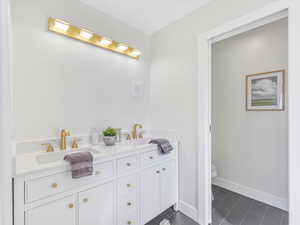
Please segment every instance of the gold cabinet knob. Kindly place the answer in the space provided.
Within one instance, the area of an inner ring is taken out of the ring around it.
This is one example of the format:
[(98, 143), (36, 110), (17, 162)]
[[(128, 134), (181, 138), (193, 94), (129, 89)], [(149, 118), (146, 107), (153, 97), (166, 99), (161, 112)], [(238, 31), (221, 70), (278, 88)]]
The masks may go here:
[(128, 221), (127, 224), (130, 225), (132, 224), (132, 221)]
[(68, 207), (71, 209), (72, 208), (74, 208), (74, 204), (72, 203), (70, 203)]
[(130, 202), (128, 202), (127, 205), (130, 206), (133, 204)]
[(96, 171), (95, 174), (98, 175), (102, 172), (99, 171)]
[(130, 188), (131, 186), (131, 184), (127, 184), (127, 187)]
[(152, 160), (153, 158), (153, 156), (150, 156), (149, 159)]
[(50, 186), (52, 186), (52, 188), (58, 188), (58, 184), (56, 183), (54, 183)]
[(131, 167), (131, 163), (127, 162), (129, 163), (125, 164), (129, 167), (130, 165)]
[(158, 174), (161, 172), (159, 170), (155, 172)]
[(88, 202), (88, 198), (85, 198), (84, 197), (83, 202), (87, 203)]

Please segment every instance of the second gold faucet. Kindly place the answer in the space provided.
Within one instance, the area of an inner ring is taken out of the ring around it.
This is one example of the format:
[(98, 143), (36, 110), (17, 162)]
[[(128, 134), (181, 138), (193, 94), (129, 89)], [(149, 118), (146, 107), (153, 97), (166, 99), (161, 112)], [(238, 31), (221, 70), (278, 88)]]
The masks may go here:
[(60, 150), (66, 150), (67, 144), (66, 140), (66, 136), (70, 136), (70, 132), (66, 129), (63, 129), (61, 132), (61, 137), (60, 146)]
[(143, 138), (142, 132), (141, 130), (138, 136), (137, 131), (138, 128), (142, 129), (143, 128), (141, 124), (136, 124), (133, 126), (132, 137), (134, 139)]

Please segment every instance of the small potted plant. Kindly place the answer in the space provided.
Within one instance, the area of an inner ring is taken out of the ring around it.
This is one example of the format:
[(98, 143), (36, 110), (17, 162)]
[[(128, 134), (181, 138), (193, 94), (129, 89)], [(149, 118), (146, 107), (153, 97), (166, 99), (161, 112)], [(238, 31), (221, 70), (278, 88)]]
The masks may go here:
[(110, 146), (115, 145), (117, 138), (117, 133), (116, 129), (109, 127), (107, 128), (103, 131), (103, 140), (106, 146)]

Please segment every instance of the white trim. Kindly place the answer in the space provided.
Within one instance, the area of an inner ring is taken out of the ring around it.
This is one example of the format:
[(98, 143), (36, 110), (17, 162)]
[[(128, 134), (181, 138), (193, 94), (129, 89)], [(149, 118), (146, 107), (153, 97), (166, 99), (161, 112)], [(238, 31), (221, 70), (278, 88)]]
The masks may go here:
[[(198, 135), (197, 144), (198, 152), (197, 172), (198, 182), (198, 223), (204, 225), (208, 225), (211, 221), (212, 216), (211, 211), (211, 179), (210, 175), (211, 171), (211, 135), (210, 133), (211, 115), (211, 47), (213, 38), (222, 36), (253, 23), (284, 11), (287, 10), (289, 19), (289, 34), (295, 34), (296, 14), (294, 11), (294, 5), (290, 2), (293, 0), (277, 0), (260, 9), (216, 28), (210, 31), (200, 34), (198, 40), (198, 57), (199, 61), (198, 70), (198, 112), (197, 116), (198, 122)], [(289, 83), (296, 75), (296, 54), (292, 54), (295, 50), (296, 41), (292, 35), (289, 35)], [(289, 110), (289, 115), (294, 115), (294, 117), (290, 116), (289, 121), (289, 143), (291, 143), (291, 135), (296, 138), (298, 133), (300, 132), (294, 125), (293, 130), (290, 125), (297, 120), (297, 106), (295, 106), (295, 113), (291, 113), (291, 106)], [(288, 97), (290, 100), (297, 99), (290, 90), (290, 88)], [(295, 143), (293, 147), (293, 151), (297, 151), (298, 147)], [(291, 147), (289, 144), (289, 159), (291, 152)], [(290, 206), (289, 207), (290, 215), (293, 213)], [(290, 225), (299, 224), (300, 222), (292, 224), (290, 219)], [(298, 102), (293, 101), (294, 105)], [(289, 100), (290, 104), (293, 102)], [(290, 176), (291, 171), (290, 169), (289, 174)]]
[(10, 79), (10, 21), (10, 5), (9, 0), (1, 0), (0, 3), (0, 70), (0, 150), (0, 203), (1, 207), (0, 208), (1, 212), (0, 223), (2, 225), (12, 225), (12, 180), (11, 176), (12, 160), (12, 143), (11, 139), (12, 133), (12, 123), (11, 100), (10, 96), (11, 92)]
[(197, 222), (198, 214), (198, 212), (196, 208), (189, 204), (183, 201), (180, 201), (179, 204), (179, 211), (190, 218)]
[(218, 177), (213, 179), (213, 184), (229, 190), (248, 197), (264, 203), (281, 209), (287, 211), (288, 211), (288, 200), (284, 198), (279, 197), (266, 192), (265, 192), (249, 187), (239, 184), (223, 178)]
[(227, 33), (220, 36), (215, 37), (211, 40), (212, 42), (213, 43), (221, 41), (237, 35), (254, 29), (262, 26), (279, 20), (288, 17), (288, 11), (286, 10), (280, 12), (262, 19), (260, 20), (239, 28)]

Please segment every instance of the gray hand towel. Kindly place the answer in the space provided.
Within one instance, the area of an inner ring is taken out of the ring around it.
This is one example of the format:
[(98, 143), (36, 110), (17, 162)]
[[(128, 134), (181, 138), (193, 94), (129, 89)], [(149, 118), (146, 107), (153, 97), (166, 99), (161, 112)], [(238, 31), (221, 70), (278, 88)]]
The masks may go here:
[(167, 139), (164, 139), (160, 138), (158, 139), (154, 139), (149, 142), (151, 144), (156, 144), (158, 145), (158, 149), (162, 154), (166, 154), (173, 150), (173, 147), (172, 146)]
[(89, 152), (77, 152), (79, 153), (74, 153), (66, 155), (64, 158), (64, 160), (69, 162), (72, 168), (72, 177), (73, 179), (77, 179), (82, 177), (89, 176), (93, 174), (93, 155)]

